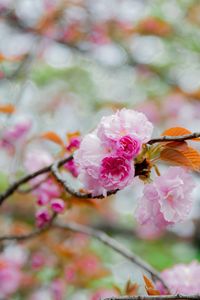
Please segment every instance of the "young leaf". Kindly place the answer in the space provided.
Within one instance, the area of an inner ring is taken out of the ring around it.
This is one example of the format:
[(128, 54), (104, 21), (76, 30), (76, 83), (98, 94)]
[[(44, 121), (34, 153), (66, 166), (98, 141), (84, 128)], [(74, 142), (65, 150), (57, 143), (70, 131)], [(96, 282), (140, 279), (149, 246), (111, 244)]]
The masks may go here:
[(184, 156), (189, 160), (192, 166), (192, 169), (195, 171), (200, 172), (200, 155), (199, 151), (198, 151), (195, 149), (191, 147), (188, 147), (188, 149), (183, 151)]
[(185, 128), (181, 127), (173, 127), (171, 128), (170, 128), (166, 130), (162, 133), (162, 136), (180, 136), (189, 134), (193, 133), (191, 131)]
[(178, 165), (192, 168), (192, 164), (191, 162), (182, 152), (172, 148), (165, 148), (161, 151), (160, 156), (160, 158), (165, 161)]
[(11, 104), (0, 104), (0, 112), (2, 113), (9, 114), (13, 114), (15, 111), (15, 107)]
[(64, 148), (64, 144), (62, 140), (55, 132), (51, 131), (47, 132), (46, 132), (41, 135), (41, 138), (48, 140), (57, 144), (58, 145), (59, 145)]
[(160, 295), (160, 293), (155, 287), (153, 283), (149, 278), (144, 275), (143, 274), (143, 278), (145, 282), (145, 288), (147, 292), (148, 295)]
[[(181, 136), (191, 134), (193, 133), (189, 130), (185, 128), (181, 127), (173, 127), (171, 128), (170, 128), (166, 130), (162, 133), (162, 136)], [(194, 138), (196, 139), (191, 139), (194, 141), (200, 141), (200, 138)]]

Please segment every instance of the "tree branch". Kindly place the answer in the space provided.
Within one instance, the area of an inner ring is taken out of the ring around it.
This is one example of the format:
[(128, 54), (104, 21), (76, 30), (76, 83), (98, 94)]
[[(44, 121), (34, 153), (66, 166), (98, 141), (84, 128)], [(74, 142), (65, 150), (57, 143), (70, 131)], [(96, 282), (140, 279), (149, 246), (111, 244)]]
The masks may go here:
[[(77, 192), (70, 188), (66, 182), (59, 173), (58, 168), (62, 166), (67, 162), (73, 159), (73, 155), (70, 155), (69, 157), (62, 159), (55, 163), (41, 169), (35, 172), (25, 176), (20, 179), (12, 184), (10, 186), (5, 192), (0, 195), (0, 206), (4, 201), (4, 200), (10, 196), (22, 185), (26, 183), (32, 179), (40, 175), (45, 173), (52, 172), (52, 173), (59, 183), (64, 187), (67, 192), (79, 198), (86, 198), (84, 199), (93, 198), (104, 198), (105, 196), (101, 194), (101, 195), (94, 196), (90, 193), (82, 194), (84, 193)], [(158, 138), (151, 139), (148, 143), (149, 145), (156, 143), (170, 141), (181, 141), (195, 139), (200, 137), (200, 133), (192, 133), (192, 134), (180, 136), (165, 136)], [(119, 190), (112, 190), (114, 191), (109, 191), (107, 192), (107, 196), (109, 196), (114, 194)]]
[(193, 134), (189, 134), (180, 136), (165, 136), (158, 138), (151, 139), (151, 140), (147, 143), (151, 145), (155, 143), (164, 142), (174, 141), (178, 142), (182, 142), (186, 140), (196, 139), (200, 137), (200, 133), (191, 133)]
[(200, 295), (160, 295), (156, 296), (131, 296), (113, 297), (101, 299), (104, 300), (174, 300), (178, 299), (187, 300), (198, 300), (200, 299)]
[(20, 235), (9, 235), (1, 236), (0, 238), (0, 242), (7, 241), (15, 240), (20, 241), (31, 239), (38, 236), (39, 235), (49, 230), (51, 227), (53, 223), (53, 222), (57, 216), (56, 212), (55, 214), (54, 212), (53, 214), (47, 225), (41, 228), (37, 229), (34, 230), (28, 233)]
[(110, 237), (104, 232), (94, 229), (84, 225), (82, 225), (75, 223), (70, 222), (72, 223), (63, 224), (59, 222), (54, 223), (54, 227), (61, 229), (68, 230), (85, 234), (93, 237), (114, 250), (130, 261), (149, 273), (152, 277), (155, 281), (155, 279), (161, 282), (165, 288), (169, 291), (169, 288), (168, 288), (163, 280), (155, 269), (146, 262), (141, 259), (141, 258), (124, 247), (124, 246), (114, 239)]
[[(58, 167), (59, 169), (59, 161), (58, 161), (54, 163), (51, 168), (52, 173), (55, 178), (64, 188), (68, 193), (76, 197), (81, 198), (89, 199), (93, 198), (97, 198), (101, 199), (106, 197), (102, 194), (95, 196), (94, 196), (90, 193), (81, 193), (78, 191), (76, 191), (70, 187), (66, 181), (59, 172)], [(107, 196), (109, 196), (113, 194), (117, 193), (118, 190), (112, 190), (114, 191), (109, 191), (107, 192)]]
[[(9, 187), (5, 192), (0, 195), (0, 204), (1, 206), (4, 201), (4, 200), (10, 196), (22, 185), (26, 183), (32, 179), (42, 174), (46, 173), (51, 172), (51, 170), (52, 164), (39, 170), (35, 172), (27, 175), (23, 177), (9, 186)], [(71, 155), (68, 157), (60, 160), (58, 164), (60, 166), (64, 165), (65, 163), (73, 159), (73, 156)]]

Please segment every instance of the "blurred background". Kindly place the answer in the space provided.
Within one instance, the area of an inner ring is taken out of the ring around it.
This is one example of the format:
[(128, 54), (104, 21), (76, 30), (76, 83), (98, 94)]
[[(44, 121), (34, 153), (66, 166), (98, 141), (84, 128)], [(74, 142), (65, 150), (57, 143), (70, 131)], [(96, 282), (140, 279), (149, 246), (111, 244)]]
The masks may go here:
[[(0, 0), (0, 111), (5, 113), (0, 114), (0, 191), (4, 191), (10, 182), (57, 157), (60, 149), (53, 143), (41, 139), (41, 133), (52, 130), (66, 142), (66, 135), (77, 132), (83, 135), (94, 128), (102, 116), (124, 107), (135, 109), (143, 112), (154, 125), (154, 136), (158, 136), (167, 127), (182, 126), (194, 131), (199, 131), (200, 124), (200, 1), (195, 0), (39, 0)], [(128, 279), (138, 283), (142, 282), (141, 271), (98, 242), (78, 234), (56, 234), (52, 232), (34, 241), (16, 243), (5, 242), (1, 243), (0, 266), (0, 274), (6, 259), (15, 258), (19, 266), (9, 275), (15, 279), (7, 294), (0, 285), (0, 296), (15, 300), (27, 299), (34, 300), (46, 299), (99, 300), (100, 291), (107, 289), (116, 292), (120, 289), (123, 293)], [(89, 204), (81, 203), (75, 199), (67, 199), (67, 210), (61, 217), (65, 220), (71, 220), (90, 225), (108, 232), (145, 259), (159, 270), (169, 267), (178, 262), (188, 262), (194, 259), (200, 260), (199, 189), (195, 190), (196, 203), (190, 220), (164, 233), (157, 235), (138, 227), (134, 218), (134, 210), (141, 192), (141, 186), (137, 182), (111, 198)], [(0, 235), (7, 233), (21, 233), (34, 228), (34, 214), (37, 206), (34, 193), (24, 194), (16, 193), (2, 209), (0, 219)], [(194, 179), (198, 182), (199, 178), (196, 174)]]

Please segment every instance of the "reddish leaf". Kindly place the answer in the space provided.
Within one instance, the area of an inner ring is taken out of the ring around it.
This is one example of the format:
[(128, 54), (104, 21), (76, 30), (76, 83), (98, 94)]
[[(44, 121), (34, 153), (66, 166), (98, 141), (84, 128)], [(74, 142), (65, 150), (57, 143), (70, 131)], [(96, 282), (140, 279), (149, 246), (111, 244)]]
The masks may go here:
[(13, 114), (15, 111), (15, 107), (11, 104), (4, 104), (6, 105), (0, 104), (0, 112), (2, 113), (9, 114)]
[(193, 133), (192, 132), (185, 128), (181, 127), (173, 127), (171, 128), (170, 128), (166, 130), (162, 133), (162, 136), (180, 136), (185, 135)]
[(192, 166), (192, 169), (195, 171), (200, 172), (200, 155), (199, 151), (198, 151), (195, 149), (191, 147), (188, 147), (188, 149), (184, 151), (183, 152), (184, 156), (189, 160)]
[[(193, 133), (189, 130), (185, 128), (181, 127), (174, 127), (170, 128), (166, 130), (162, 133), (162, 136), (179, 136), (191, 134)], [(195, 141), (200, 141), (200, 138), (195, 138), (197, 139), (191, 139)]]
[(190, 161), (182, 152), (172, 148), (165, 148), (161, 151), (160, 156), (160, 158), (163, 160), (174, 164), (183, 166), (188, 167), (192, 167), (192, 165)]
[(50, 132), (46, 132), (41, 135), (42, 138), (48, 140), (57, 144), (61, 146), (62, 147), (64, 147), (64, 144), (62, 140), (55, 132), (49, 131)]
[(147, 292), (148, 295), (160, 295), (160, 293), (155, 287), (153, 283), (149, 278), (144, 275), (143, 274), (143, 278), (145, 282), (145, 288)]

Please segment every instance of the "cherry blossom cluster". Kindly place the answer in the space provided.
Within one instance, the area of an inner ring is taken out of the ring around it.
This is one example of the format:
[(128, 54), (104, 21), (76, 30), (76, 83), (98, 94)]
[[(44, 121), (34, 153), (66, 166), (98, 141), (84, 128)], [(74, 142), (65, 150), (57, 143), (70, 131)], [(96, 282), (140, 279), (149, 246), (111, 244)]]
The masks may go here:
[[(59, 188), (57, 184), (50, 178), (46, 177), (46, 175), (41, 175), (36, 178), (32, 179), (30, 183), (34, 189), (33, 188), (32, 194), (36, 197), (36, 201), (38, 208), (36, 214), (36, 223), (38, 227), (43, 227), (49, 222), (51, 218), (52, 212), (62, 213), (65, 207), (65, 203), (61, 198), (61, 193)], [(25, 162), (25, 167), (29, 172), (33, 172), (52, 163), (54, 159), (46, 151), (37, 149), (39, 150), (35, 151), (28, 151)]]
[(138, 207), (136, 211), (136, 215), (138, 222), (151, 230), (151, 232), (159, 232), (163, 229), (168, 225), (171, 225), (185, 220), (189, 214), (192, 208), (193, 200), (191, 194), (195, 185), (194, 185), (192, 177), (187, 171), (180, 167), (169, 167), (166, 172), (162, 175), (155, 178), (153, 182), (145, 185), (143, 192), (143, 197), (140, 199)]
[[(143, 146), (150, 140), (153, 130), (153, 126), (143, 113), (128, 109), (122, 109), (114, 114), (101, 119), (96, 129), (84, 137), (79, 148), (74, 155), (74, 161), (79, 173), (78, 177), (83, 184), (84, 188), (89, 191), (95, 196), (99, 194), (106, 195), (108, 191), (119, 190), (123, 189), (133, 182), (135, 175), (135, 169), (136, 161), (140, 155), (145, 159), (146, 152), (149, 150)], [(143, 226), (143, 230), (148, 229), (148, 233), (155, 235), (168, 226), (185, 220), (191, 211), (193, 200), (191, 196), (194, 186), (192, 178), (188, 171), (181, 167), (169, 167), (165, 174), (156, 177), (151, 183), (145, 184), (143, 195), (139, 202), (136, 212), (136, 217), (139, 223)], [(147, 179), (152, 181), (152, 178)]]
[(144, 114), (133, 110), (126, 109), (122, 109), (115, 114), (102, 118), (97, 128), (92, 132), (86, 135), (81, 142), (80, 147), (75, 153), (74, 157), (79, 173), (79, 178), (85, 188), (91, 192), (94, 196), (102, 193), (102, 194), (106, 195), (107, 191), (126, 188), (125, 187), (132, 183), (135, 173), (134, 164), (134, 159), (140, 152), (142, 148), (142, 144), (146, 143), (151, 137), (153, 129), (153, 125), (149, 122)]

